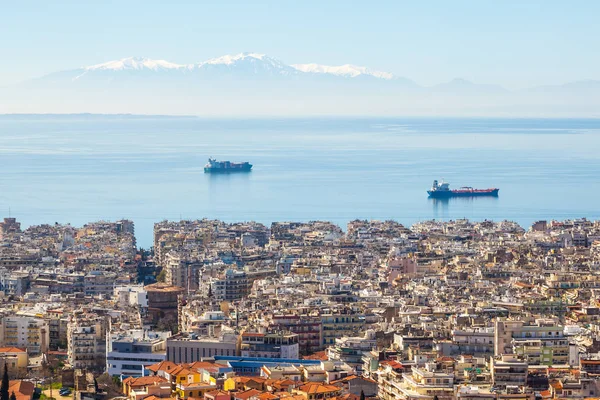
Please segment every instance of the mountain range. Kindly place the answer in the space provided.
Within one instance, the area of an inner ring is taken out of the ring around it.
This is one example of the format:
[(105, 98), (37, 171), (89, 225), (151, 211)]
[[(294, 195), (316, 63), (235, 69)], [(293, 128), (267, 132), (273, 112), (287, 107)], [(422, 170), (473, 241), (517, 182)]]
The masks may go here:
[(310, 63), (289, 65), (276, 58), (257, 53), (241, 53), (234, 55), (227, 55), (193, 64), (179, 64), (164, 60), (133, 57), (53, 73), (0, 89), (0, 113), (27, 112), (76, 112), (185, 114), (208, 115), (404, 115), (484, 115), (523, 116), (572, 115), (597, 117), (600, 104), (600, 81), (591, 80), (536, 87), (514, 91), (492, 84), (480, 84), (457, 78), (451, 81), (428, 87), (422, 86), (407, 78), (361, 66), (349, 65), (332, 66)]

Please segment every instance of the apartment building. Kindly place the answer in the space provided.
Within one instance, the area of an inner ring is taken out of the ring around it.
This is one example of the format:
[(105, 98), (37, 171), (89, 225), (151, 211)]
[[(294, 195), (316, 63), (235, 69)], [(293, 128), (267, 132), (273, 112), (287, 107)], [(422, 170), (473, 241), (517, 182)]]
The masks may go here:
[(115, 283), (117, 279), (117, 274), (115, 273), (103, 271), (91, 271), (84, 276), (84, 294), (91, 296), (99, 296), (110, 297), (113, 295)]
[(495, 357), (490, 360), (490, 369), (493, 385), (502, 388), (509, 386), (514, 386), (521, 387), (526, 385), (528, 373), (528, 363), (512, 355), (503, 355), (501, 356)]
[(47, 314), (47, 318), (49, 329), (49, 346), (50, 350), (66, 349), (68, 344), (67, 340), (68, 332), (68, 325), (69, 321), (68, 317), (64, 316), (63, 311), (56, 312), (50, 310)]
[(443, 353), (447, 355), (452, 355), (469, 354), (475, 356), (488, 356), (494, 354), (494, 334), (493, 329), (468, 329), (463, 330), (452, 330), (451, 347), (449, 354)]
[(322, 322), (320, 317), (315, 315), (273, 315), (270, 327), (274, 329), (289, 331), (298, 335), (299, 350), (301, 354), (310, 354), (318, 351), (323, 348), (322, 339)]
[(410, 372), (402, 373), (403, 381), (400, 387), (400, 398), (415, 400), (424, 398), (422, 396), (432, 397), (437, 396), (438, 399), (453, 399), (454, 391), (453, 385), (454, 381), (454, 375), (442, 372), (436, 371), (435, 364), (429, 363), (423, 367), (412, 366)]
[(377, 347), (376, 335), (374, 330), (368, 330), (364, 337), (345, 337), (336, 339), (335, 345), (331, 346), (327, 349), (328, 359), (335, 361), (342, 361), (354, 369), (357, 374), (362, 374), (364, 361), (363, 357)]
[(48, 350), (48, 346), (50, 342), (49, 333), (49, 327), (48, 322), (41, 318), (28, 316), (12, 315), (14, 316), (5, 316), (2, 320), (2, 342), (4, 347), (16, 347), (26, 349), (30, 356), (38, 355)]
[(26, 272), (10, 271), (5, 268), (0, 268), (0, 291), (9, 296), (22, 296), (26, 293), (30, 286), (30, 278), (29, 273)]
[(166, 254), (163, 267), (166, 273), (165, 282), (171, 285), (184, 288), (188, 293), (198, 290), (200, 281), (201, 268), (203, 267), (203, 263), (198, 260), (176, 252), (170, 252)]
[(569, 344), (563, 333), (563, 326), (559, 325), (552, 319), (537, 319), (534, 324), (526, 324), (522, 321), (517, 321), (497, 320), (495, 323), (495, 355), (498, 356), (502, 354), (515, 354), (522, 357), (530, 365), (542, 365), (565, 364), (569, 364)]
[(212, 293), (216, 300), (223, 301), (237, 301), (247, 296), (249, 292), (247, 272), (228, 269), (222, 278), (215, 280), (211, 283)]
[(335, 344), (335, 339), (347, 336), (354, 336), (358, 334), (365, 325), (365, 318), (364, 314), (343, 310), (345, 311), (321, 314), (322, 332), (322, 343), (323, 347)]
[(68, 360), (72, 367), (80, 369), (93, 369), (98, 370), (103, 369), (106, 363), (106, 323), (102, 318), (90, 319), (79, 318), (71, 321), (68, 326)]
[(242, 357), (255, 357), (272, 358), (295, 359), (299, 359), (299, 339), (297, 334), (289, 332), (275, 332), (267, 333), (245, 332), (241, 336), (241, 347), (240, 351)]

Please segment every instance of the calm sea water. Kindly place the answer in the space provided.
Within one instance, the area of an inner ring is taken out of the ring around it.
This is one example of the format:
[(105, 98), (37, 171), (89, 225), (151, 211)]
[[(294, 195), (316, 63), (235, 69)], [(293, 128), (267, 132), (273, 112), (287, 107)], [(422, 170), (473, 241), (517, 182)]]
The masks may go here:
[[(598, 218), (600, 187), (600, 120), (480, 119), (444, 119), (422, 118), (384, 119), (269, 119), (243, 120), (80, 118), (18, 118), (0, 116), (0, 216), (8, 216), (9, 211), (25, 225), (58, 222), (79, 225), (92, 220), (128, 218), (135, 220), (139, 245), (151, 246), (153, 223), (164, 219), (218, 218), (228, 221), (254, 220), (266, 223), (281, 220), (330, 220), (342, 225), (353, 219), (395, 219), (407, 225), (426, 219), (510, 219), (527, 226), (537, 219)], [(454, 199), (444, 202), (428, 199), (426, 191), (435, 178), (443, 178), (453, 186), (500, 187), (499, 198)], [(251, 174), (213, 175), (202, 173), (208, 156), (235, 161), (251, 161), (255, 166)]]

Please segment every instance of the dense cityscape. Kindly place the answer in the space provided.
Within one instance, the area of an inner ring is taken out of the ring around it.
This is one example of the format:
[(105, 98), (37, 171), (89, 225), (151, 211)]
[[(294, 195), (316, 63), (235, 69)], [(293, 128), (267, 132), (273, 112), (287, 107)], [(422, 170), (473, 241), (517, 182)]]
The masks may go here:
[(34, 394), (56, 399), (71, 398), (154, 400), (163, 398), (220, 400), (333, 399), (574, 399), (597, 398), (600, 393), (599, 303), (600, 283), (600, 223), (587, 220), (539, 221), (526, 229), (513, 222), (424, 221), (408, 228), (395, 221), (351, 221), (344, 229), (328, 222), (274, 222), (270, 227), (254, 222), (226, 223), (218, 220), (164, 221), (154, 225), (154, 241), (152, 249), (137, 248), (133, 221), (96, 222), (77, 227), (62, 224), (31, 226), (24, 230), (15, 218), (5, 218), (0, 227), (1, 358), (10, 379), (10, 390), (18, 400), (30, 399)]

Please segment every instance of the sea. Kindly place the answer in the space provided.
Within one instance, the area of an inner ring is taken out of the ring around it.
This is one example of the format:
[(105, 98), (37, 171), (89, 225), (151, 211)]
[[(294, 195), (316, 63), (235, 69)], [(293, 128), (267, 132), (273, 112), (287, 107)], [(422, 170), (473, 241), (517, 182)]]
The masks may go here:
[[(200, 219), (205, 218), (257, 222), (329, 220), (343, 227), (353, 219), (396, 220), (407, 226), (428, 219), (513, 220), (526, 228), (539, 219), (600, 218), (600, 119), (391, 118), (318, 118), (222, 119), (76, 115), (68, 116), (0, 115), (0, 217), (16, 217), (24, 226), (58, 222), (81, 226), (90, 221), (126, 219), (134, 220), (138, 245), (146, 248), (152, 246), (153, 224), (161, 220)], [(499, 197), (459, 198), (442, 201), (428, 198), (426, 191), (435, 179), (448, 181), (452, 187), (500, 188)], [(233, 161), (249, 161), (255, 166), (250, 173), (222, 175), (204, 174), (203, 167), (209, 157)]]

